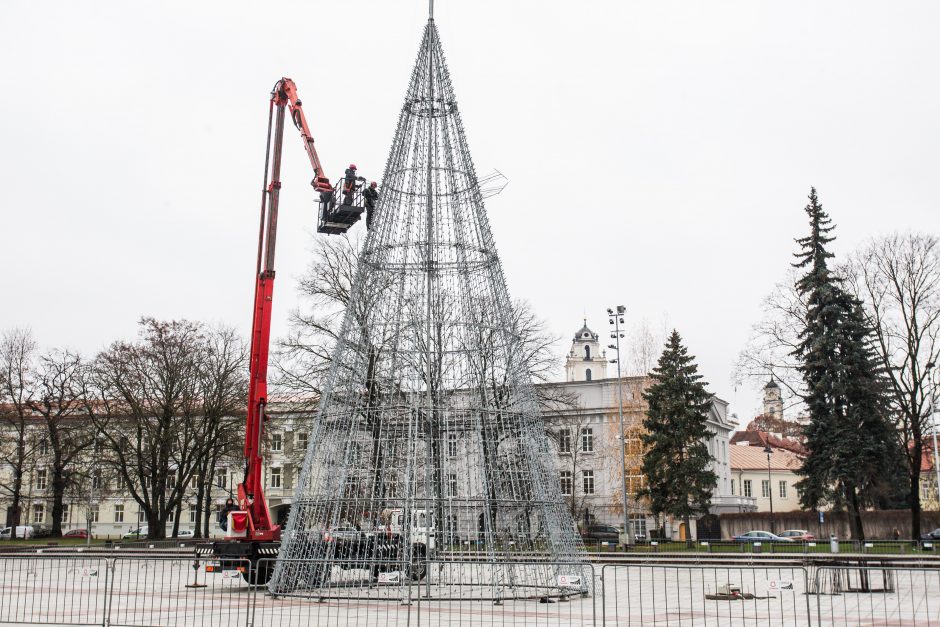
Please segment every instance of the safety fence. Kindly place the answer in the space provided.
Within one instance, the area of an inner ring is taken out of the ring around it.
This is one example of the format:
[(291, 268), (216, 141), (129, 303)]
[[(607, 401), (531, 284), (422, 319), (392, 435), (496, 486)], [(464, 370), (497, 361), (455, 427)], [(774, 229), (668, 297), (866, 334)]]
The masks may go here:
[(842, 553), (850, 554), (895, 555), (940, 555), (940, 541), (924, 540), (875, 540), (867, 541), (826, 539), (815, 541), (744, 541), (722, 540), (672, 541), (642, 542), (624, 546), (615, 541), (585, 541), (585, 548), (592, 553), (669, 554), (711, 553), (791, 555), (795, 554), (804, 555)]
[(255, 574), (276, 572), (273, 560), (252, 567), (248, 562), (171, 558), (48, 556), (0, 557), (0, 623), (121, 626), (227, 625), (231, 627), (325, 625), (354, 626), (537, 625), (546, 627), (612, 625), (840, 625), (867, 624), (940, 625), (940, 567), (908, 568), (874, 565), (830, 565), (809, 567), (764, 565), (579, 564), (539, 561), (490, 564), (477, 561), (429, 560), (418, 569), (396, 570), (400, 565), (369, 562), (340, 564), (296, 562), (308, 575), (273, 597), (264, 586), (249, 586)]

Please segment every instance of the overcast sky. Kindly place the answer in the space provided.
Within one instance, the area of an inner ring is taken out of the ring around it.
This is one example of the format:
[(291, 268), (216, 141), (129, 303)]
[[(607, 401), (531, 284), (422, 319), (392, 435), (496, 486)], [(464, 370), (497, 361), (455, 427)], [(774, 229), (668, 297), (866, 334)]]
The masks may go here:
[[(527, 299), (560, 337), (560, 357), (584, 314), (595, 331), (606, 330), (605, 307), (624, 303), (630, 326), (641, 319), (679, 329), (710, 385), (743, 419), (757, 412), (759, 395), (753, 388), (734, 389), (729, 373), (767, 294), (786, 272), (796, 237), (807, 229), (802, 208), (811, 184), (838, 225), (835, 252), (841, 256), (871, 236), (906, 229), (940, 232), (940, 36), (940, 2), (643, 2), (437, 1), (436, 17), (478, 172), (499, 169), (511, 182), (487, 206), (512, 296)], [(360, 2), (169, 2), (4, 0), (0, 13), (0, 172), (3, 223), (0, 328), (30, 326), (44, 346), (69, 346), (90, 356), (114, 339), (133, 337), (140, 315), (226, 322), (248, 333), (269, 90), (282, 74), (295, 78), (328, 173), (335, 180), (351, 160), (370, 178), (381, 176), (428, 9), (420, 0)], [(283, 333), (288, 312), (296, 303), (296, 280), (307, 264), (316, 217), (309, 168), (298, 137), (288, 134), (285, 147), (274, 333)]]

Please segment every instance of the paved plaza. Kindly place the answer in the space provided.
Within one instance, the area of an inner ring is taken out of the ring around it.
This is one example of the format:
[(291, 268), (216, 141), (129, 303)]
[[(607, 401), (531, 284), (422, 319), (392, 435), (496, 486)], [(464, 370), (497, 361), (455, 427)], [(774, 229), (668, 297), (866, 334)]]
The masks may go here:
[[(3, 586), (0, 590), (0, 622), (16, 624), (105, 624), (144, 626), (199, 625), (357, 626), (412, 625), (542, 625), (546, 626), (629, 625), (801, 625), (809, 623), (827, 625), (940, 625), (940, 570), (878, 570), (868, 572), (865, 580), (872, 592), (829, 592), (840, 587), (847, 589), (860, 585), (858, 568), (851, 572), (823, 570), (819, 576), (824, 594), (806, 594), (807, 576), (811, 587), (818, 576), (799, 567), (593, 565), (595, 593), (585, 597), (509, 599), (494, 604), (489, 586), (457, 585), (452, 574), (445, 585), (432, 567), (429, 580), (403, 588), (393, 584), (369, 584), (354, 573), (335, 572), (328, 599), (272, 598), (262, 589), (251, 589), (236, 572), (206, 573), (202, 564), (194, 571), (191, 559), (0, 559)], [(730, 585), (746, 599), (714, 599)]]

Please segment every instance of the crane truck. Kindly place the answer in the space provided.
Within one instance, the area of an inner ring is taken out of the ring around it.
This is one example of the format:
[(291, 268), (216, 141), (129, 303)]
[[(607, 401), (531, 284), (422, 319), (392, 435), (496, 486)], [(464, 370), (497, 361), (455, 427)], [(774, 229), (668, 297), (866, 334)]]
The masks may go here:
[[(197, 545), (197, 555), (217, 560), (220, 570), (241, 570), (249, 584), (265, 585), (274, 570), (260, 560), (276, 556), (280, 547), (281, 529), (273, 520), (264, 494), (262, 446), (268, 401), (267, 374), (275, 274), (274, 263), (279, 204), (282, 146), (287, 111), (299, 133), (314, 173), (311, 185), (319, 196), (318, 232), (329, 235), (346, 233), (360, 218), (364, 210), (359, 186), (351, 183), (347, 175), (333, 186), (325, 175), (294, 81), (285, 77), (276, 82), (270, 97), (265, 160), (250, 343), (248, 402), (245, 429), (243, 480), (237, 485), (237, 509), (226, 512), (226, 535), (223, 540)], [(325, 553), (335, 557), (334, 565), (344, 568), (361, 568), (363, 561), (379, 557), (387, 564), (401, 558), (404, 553), (402, 542), (406, 535), (390, 525), (384, 533), (362, 534), (355, 537), (332, 537), (329, 532), (321, 532), (316, 541), (332, 544)], [(432, 527), (419, 534), (410, 553), (418, 561), (434, 546)], [(423, 577), (424, 569), (413, 565), (409, 570), (413, 578)], [(373, 578), (380, 570), (391, 567), (372, 566)], [(322, 578), (329, 578), (329, 569), (325, 569)], [(394, 516), (400, 525), (402, 516)], [(250, 569), (242, 568), (248, 562)]]

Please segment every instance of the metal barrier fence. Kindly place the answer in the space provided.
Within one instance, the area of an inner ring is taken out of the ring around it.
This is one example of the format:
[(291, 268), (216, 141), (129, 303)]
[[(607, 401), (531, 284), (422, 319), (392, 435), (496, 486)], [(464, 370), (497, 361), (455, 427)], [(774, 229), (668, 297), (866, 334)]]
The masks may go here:
[(900, 625), (940, 625), (940, 568), (909, 569), (877, 566), (862, 567), (824, 566), (817, 569), (814, 582), (816, 619), (819, 625), (895, 624)]
[(940, 551), (940, 541), (888, 540), (859, 541), (855, 540), (837, 540), (834, 547), (829, 539), (813, 541), (775, 542), (749, 542), (728, 540), (676, 541), (658, 541), (638, 543), (624, 547), (613, 541), (607, 542), (585, 542), (585, 548), (592, 553), (665, 554), (713, 553), (746, 554), (798, 554), (803, 555), (841, 553), (901, 555), (914, 555), (918, 554), (935, 555)]
[[(547, 627), (602, 625), (827, 625), (890, 624), (940, 625), (940, 567), (909, 568), (868, 565), (782, 566), (767, 565), (567, 564), (534, 560), (494, 566), (474, 560), (434, 560), (424, 563), (421, 573), (399, 571), (395, 563), (329, 564), (296, 563), (310, 572), (309, 585), (274, 597), (263, 587), (250, 587), (245, 580), (254, 575), (248, 562), (225, 563), (225, 572), (214, 572), (212, 560), (172, 557), (109, 557), (40, 555), (0, 557), (0, 623), (121, 626), (223, 625), (230, 627), (325, 625), (375, 627), (387, 625), (477, 625), (484, 626), (535, 625)], [(273, 566), (272, 560), (258, 566), (261, 572)]]
[(0, 622), (7, 623), (92, 625), (103, 625), (106, 617), (107, 592), (109, 583), (109, 569), (106, 560), (101, 558), (77, 556), (71, 557), (33, 555), (29, 556), (6, 556), (0, 559)]
[(803, 567), (663, 565), (620, 565), (606, 564), (600, 569), (603, 584), (602, 623), (606, 625), (697, 624), (805, 625), (809, 623), (810, 609), (809, 598), (806, 594), (807, 574)]

